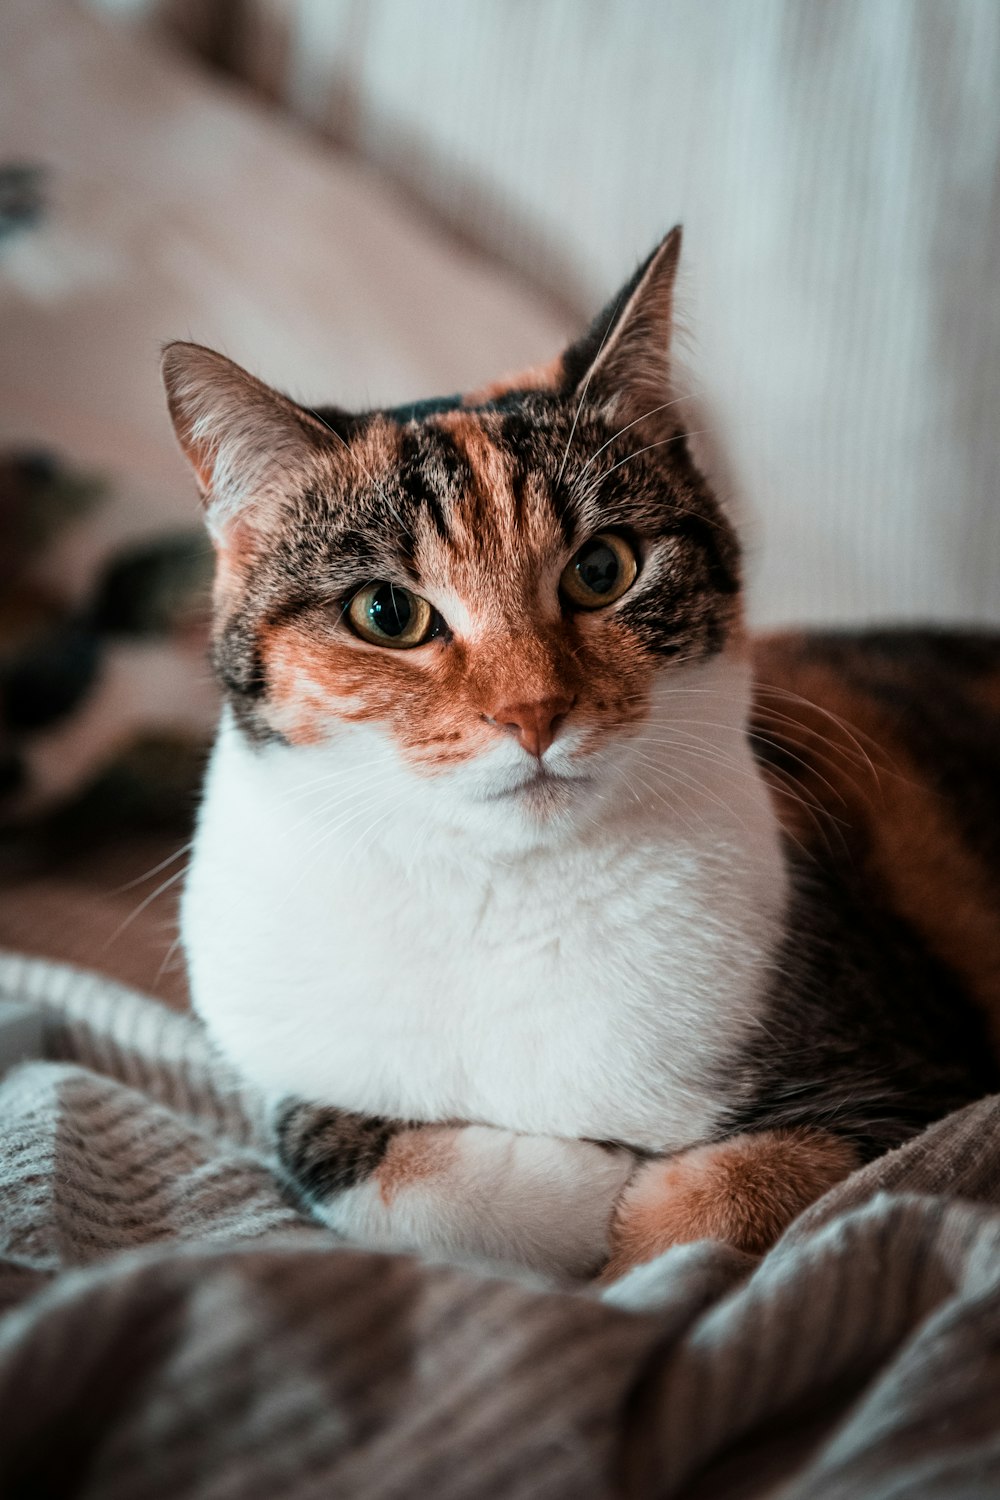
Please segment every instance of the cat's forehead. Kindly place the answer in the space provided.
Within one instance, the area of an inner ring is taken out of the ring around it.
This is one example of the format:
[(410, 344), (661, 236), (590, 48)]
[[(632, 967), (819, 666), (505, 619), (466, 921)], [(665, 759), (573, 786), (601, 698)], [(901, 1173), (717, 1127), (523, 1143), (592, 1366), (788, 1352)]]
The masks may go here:
[(419, 580), (449, 589), (482, 589), (491, 579), (511, 595), (531, 584), (541, 569), (563, 555), (573, 536), (573, 519), (559, 497), (559, 418), (552, 404), (523, 398), (474, 406), (457, 396), (372, 414), (345, 435), (353, 463), (348, 466), (352, 479), (338, 529), (366, 533), (382, 558), (395, 549), (399, 559)]
[(541, 599), (555, 590), (542, 587), (550, 573), (561, 565), (567, 546), (567, 532), (554, 499), (554, 474), (544, 445), (526, 445), (523, 433), (512, 442), (503, 413), (456, 409), (438, 414), (426, 424), (425, 435), (432, 451), (444, 448), (452, 455), (438, 504), (425, 508), (413, 558), (423, 584), (461, 599), (470, 613), (469, 623), (536, 613)]

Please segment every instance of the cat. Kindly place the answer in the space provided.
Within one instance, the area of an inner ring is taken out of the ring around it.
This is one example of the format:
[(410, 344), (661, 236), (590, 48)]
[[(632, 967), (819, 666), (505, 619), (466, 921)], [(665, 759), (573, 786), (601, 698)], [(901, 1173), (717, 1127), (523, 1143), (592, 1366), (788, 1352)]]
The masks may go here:
[(279, 1159), (320, 1218), (359, 1243), (576, 1276), (616, 1276), (674, 1244), (714, 1236), (751, 1253), (765, 1250), (801, 1210), (863, 1162), (1000, 1083), (1000, 640), (985, 634), (890, 630), (751, 638), (745, 626), (739, 537), (694, 459), (672, 382), (670, 350), (680, 229), (672, 230), (582, 337), (550, 365), (471, 394), (358, 414), (299, 406), (207, 348), (176, 342), (164, 351), (164, 379), (176, 434), (195, 471), (216, 553), (213, 662), (226, 702), (205, 786), (180, 917), (194, 1005), (226, 1057), (272, 1101)]

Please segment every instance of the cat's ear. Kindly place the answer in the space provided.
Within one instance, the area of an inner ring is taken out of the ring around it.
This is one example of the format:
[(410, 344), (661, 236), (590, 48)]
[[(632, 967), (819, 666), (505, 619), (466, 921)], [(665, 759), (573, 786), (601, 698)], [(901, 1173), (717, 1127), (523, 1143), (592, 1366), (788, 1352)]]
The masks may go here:
[(613, 300), (602, 310), (586, 334), (563, 354), (564, 383), (577, 401), (586, 393), (588, 400), (610, 406), (617, 420), (640, 420), (671, 401), (671, 371), (670, 350), (674, 319), (674, 291), (683, 235), (680, 225), (672, 229)]
[(167, 345), (162, 358), (162, 373), (175, 434), (195, 473), (213, 539), (222, 546), (235, 521), (247, 528), (266, 531), (279, 513), (282, 501), (302, 490), (322, 454), (330, 452), (330, 430), (322, 422), (221, 355), (194, 343), (177, 342)]

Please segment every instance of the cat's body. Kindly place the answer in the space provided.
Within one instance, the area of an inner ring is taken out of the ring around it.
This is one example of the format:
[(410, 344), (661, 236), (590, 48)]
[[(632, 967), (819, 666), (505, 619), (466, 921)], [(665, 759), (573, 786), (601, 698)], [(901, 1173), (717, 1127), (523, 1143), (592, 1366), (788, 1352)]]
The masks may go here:
[(229, 699), (208, 779), (182, 915), (195, 1004), (231, 1061), (274, 1098), (296, 1096), (278, 1131), (284, 1160), (330, 1222), (375, 1244), (421, 1247), (585, 1272), (612, 1255), (617, 1270), (671, 1242), (712, 1232), (754, 1249), (855, 1163), (995, 1083), (989, 1027), (1000, 1016), (999, 853), (996, 825), (962, 823), (972, 793), (991, 808), (1000, 751), (998, 643), (901, 636), (749, 644), (741, 624), (736, 537), (691, 460), (668, 390), (666, 357), (677, 236), (670, 237), (584, 339), (550, 368), (478, 396), (356, 418), (294, 407), (208, 351), (173, 345), (166, 371), (177, 431), (198, 472), (219, 552), (215, 660)]
[(740, 1112), (739, 1123), (793, 1124), (825, 1120), (853, 1140), (864, 1158), (899, 1143), (920, 1126), (1000, 1085), (1000, 681), (1000, 634), (901, 629), (776, 635), (754, 643), (757, 689), (750, 730), (786, 839), (786, 864), (792, 889), (778, 974), (769, 996), (768, 1041), (744, 1061), (755, 1102)]

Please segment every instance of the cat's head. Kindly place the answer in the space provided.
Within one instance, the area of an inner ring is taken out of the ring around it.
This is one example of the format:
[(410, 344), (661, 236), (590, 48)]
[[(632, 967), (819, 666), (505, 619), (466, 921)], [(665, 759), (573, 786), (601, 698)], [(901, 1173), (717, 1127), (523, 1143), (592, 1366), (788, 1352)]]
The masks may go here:
[(697, 673), (740, 649), (739, 549), (733, 530), (692, 461), (670, 376), (671, 311), (681, 232), (673, 230), (581, 339), (547, 367), (471, 395), (352, 415), (333, 409), (308, 410), (270, 389), (218, 354), (184, 342), (166, 348), (163, 374), (177, 435), (196, 472), (218, 555), (213, 661), (241, 731), (254, 743), (320, 748), (345, 767), (391, 762), (415, 788), (448, 786), (451, 797), (499, 817), (538, 821), (569, 810), (603, 785), (648, 721), (664, 684), (697, 681)]

